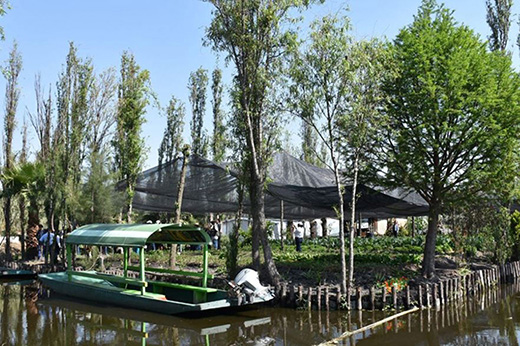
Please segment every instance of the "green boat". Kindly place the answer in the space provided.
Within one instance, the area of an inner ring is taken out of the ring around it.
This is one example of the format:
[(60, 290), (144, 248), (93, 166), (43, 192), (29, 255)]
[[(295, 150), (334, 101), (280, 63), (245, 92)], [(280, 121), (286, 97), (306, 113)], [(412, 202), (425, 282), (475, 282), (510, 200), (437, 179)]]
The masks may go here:
[(26, 280), (33, 279), (37, 276), (34, 272), (27, 270), (21, 270), (5, 268), (0, 268), (0, 280)]
[[(262, 286), (258, 280), (258, 274), (250, 269), (243, 269), (230, 284), (230, 290), (207, 287), (208, 279), (213, 278), (208, 272), (208, 246), (211, 241), (206, 232), (198, 227), (175, 224), (94, 224), (81, 227), (70, 233), (66, 238), (67, 271), (38, 275), (39, 279), (52, 290), (60, 294), (102, 303), (172, 315), (182, 313), (226, 308), (266, 302), (272, 300), (274, 296), (269, 288)], [(151, 243), (189, 245), (201, 246), (202, 250), (202, 272), (195, 272), (145, 267), (145, 245)], [(92, 271), (76, 271), (72, 269), (72, 253), (74, 245), (110, 246), (123, 248), (123, 276), (113, 275)], [(200, 281), (200, 286), (158, 281), (146, 280), (145, 272), (197, 277)], [(139, 253), (139, 266), (129, 266), (130, 251), (137, 248)], [(129, 270), (138, 271), (138, 278), (131, 278), (128, 274)]]

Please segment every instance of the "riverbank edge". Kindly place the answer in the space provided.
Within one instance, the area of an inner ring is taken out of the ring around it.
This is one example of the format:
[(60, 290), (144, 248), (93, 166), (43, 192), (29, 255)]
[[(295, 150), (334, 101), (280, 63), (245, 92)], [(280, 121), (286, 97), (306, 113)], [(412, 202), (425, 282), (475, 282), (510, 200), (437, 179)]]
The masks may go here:
[[(493, 288), (500, 284), (513, 282), (520, 277), (520, 260), (500, 265), (489, 265), (485, 268), (471, 271), (464, 275), (460, 275), (446, 279), (418, 282), (412, 281), (401, 290), (395, 285), (391, 287), (356, 287), (349, 295), (351, 310), (393, 310), (400, 311), (414, 307), (425, 308), (439, 308), (455, 300), (469, 298)], [(278, 287), (274, 289), (277, 297), (274, 304), (283, 307), (311, 310), (344, 310), (346, 306), (346, 298), (341, 292), (339, 285), (328, 285), (306, 286), (302, 284), (284, 282)], [(38, 274), (67, 270), (63, 264), (52, 265), (39, 262), (11, 262), (2, 266), (12, 269), (30, 270)], [(111, 274), (123, 274), (119, 269), (104, 271)], [(161, 279), (156, 277), (152, 274), (151, 279)], [(138, 274), (129, 272), (129, 276)], [(224, 279), (218, 278), (216, 280), (221, 281)]]

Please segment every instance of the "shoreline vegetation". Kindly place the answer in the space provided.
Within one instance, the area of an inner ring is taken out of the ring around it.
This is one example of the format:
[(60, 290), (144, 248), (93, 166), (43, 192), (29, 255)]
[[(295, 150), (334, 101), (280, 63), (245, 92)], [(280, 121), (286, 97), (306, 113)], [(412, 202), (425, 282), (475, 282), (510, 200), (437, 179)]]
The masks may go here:
[[(422, 251), (425, 240), (424, 236), (402, 236), (396, 237), (382, 236), (371, 238), (356, 238), (354, 243), (356, 267), (354, 278), (354, 289), (351, 293), (352, 309), (357, 307), (370, 308), (375, 300), (383, 301), (377, 304), (377, 309), (394, 309), (397, 298), (401, 307), (408, 307), (411, 298), (417, 305), (417, 298), (420, 290), (426, 305), (428, 293), (439, 297), (450, 288), (465, 287), (466, 277), (471, 281), (471, 276), (490, 275), (489, 283), (482, 287), (492, 287), (499, 282), (498, 267), (490, 260), (491, 254), (485, 243), (476, 239), (467, 239), (465, 244), (456, 244), (452, 235), (438, 235), (436, 247), (437, 255), (435, 277), (427, 281), (421, 274), (420, 266), (422, 259)], [(283, 279), (276, 291), (278, 298), (278, 305), (304, 309), (310, 307), (344, 309), (345, 298), (340, 298), (340, 268), (338, 238), (326, 237), (327, 238), (306, 239), (302, 247), (302, 252), (296, 252), (294, 242), (286, 239), (283, 251), (278, 241), (271, 241), (274, 261)], [(111, 248), (103, 249), (82, 247), (75, 257), (74, 265), (76, 269), (114, 272), (121, 271), (122, 255)], [(233, 279), (227, 275), (226, 264), (227, 238), (223, 237), (223, 249), (210, 251), (209, 264), (210, 273), (214, 275), (213, 286), (225, 288), (227, 281)], [(20, 261), (17, 243), (13, 243), (14, 259), (10, 265), (18, 269), (28, 269), (38, 272), (60, 271), (66, 269), (61, 259), (53, 266), (45, 264), (44, 260), (34, 261)], [(201, 251), (184, 248), (177, 256), (177, 265), (184, 270), (199, 271)], [(146, 266), (167, 268), (169, 264), (170, 249), (148, 250)], [(238, 253), (239, 269), (251, 266), (250, 246), (244, 238)], [(147, 273), (157, 279), (197, 284), (196, 279)], [(2, 247), (0, 254), (1, 265), (6, 267), (5, 254)], [(138, 260), (138, 253), (132, 253), (131, 259), (135, 264)]]

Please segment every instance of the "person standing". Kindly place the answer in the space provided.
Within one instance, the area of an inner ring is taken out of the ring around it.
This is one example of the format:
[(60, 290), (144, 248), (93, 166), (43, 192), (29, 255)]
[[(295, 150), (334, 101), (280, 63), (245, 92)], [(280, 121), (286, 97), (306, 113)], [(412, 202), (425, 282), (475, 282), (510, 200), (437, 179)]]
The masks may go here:
[(218, 250), (219, 248), (219, 232), (217, 224), (218, 223), (214, 220), (210, 222), (210, 227), (209, 234), (212, 241), (212, 245), (213, 249)]
[(40, 234), (40, 224), (33, 224), (27, 229), (25, 243), (26, 241), (26, 260), (32, 260), (39, 259), (40, 255), (39, 254), (40, 249), (39, 242), (39, 238), (38, 234)]
[(303, 223), (298, 223), (294, 231), (294, 236), (296, 248), (297, 253), (302, 251), (301, 247), (303, 242), (304, 231), (304, 227)]
[(400, 227), (397, 221), (398, 220), (394, 220), (394, 223), (392, 227), (392, 232), (394, 237), (397, 237), (399, 232)]

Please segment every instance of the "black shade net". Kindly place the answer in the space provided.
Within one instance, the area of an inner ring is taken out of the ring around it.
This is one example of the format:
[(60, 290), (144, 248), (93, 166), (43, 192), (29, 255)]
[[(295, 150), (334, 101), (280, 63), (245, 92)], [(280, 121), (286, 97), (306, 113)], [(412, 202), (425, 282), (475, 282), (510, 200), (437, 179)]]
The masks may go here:
[[(284, 152), (280, 152), (274, 155), (272, 162), (268, 169), (268, 183), (265, 198), (265, 215), (270, 218), (280, 218), (281, 200), (283, 200), (284, 219), (309, 219), (323, 217), (337, 217), (333, 207), (338, 206), (338, 197), (333, 173), (329, 170), (311, 165)], [(238, 210), (237, 174), (228, 166), (217, 164), (193, 154), (188, 161), (184, 195), (181, 210), (197, 215), (208, 213), (234, 213)], [(181, 158), (175, 160), (147, 170), (140, 174), (136, 185), (133, 207), (139, 210), (159, 212), (174, 212), (182, 163)], [(358, 184), (357, 202), (356, 209), (364, 217), (384, 218), (400, 216), (412, 216), (427, 215), (428, 205), (418, 194), (399, 189), (387, 190)], [(352, 186), (346, 186), (344, 196), (346, 217), (348, 218), (349, 206), (352, 194)], [(248, 197), (244, 197), (244, 213), (248, 212), (250, 208)], [(118, 184), (121, 189), (125, 184)]]

